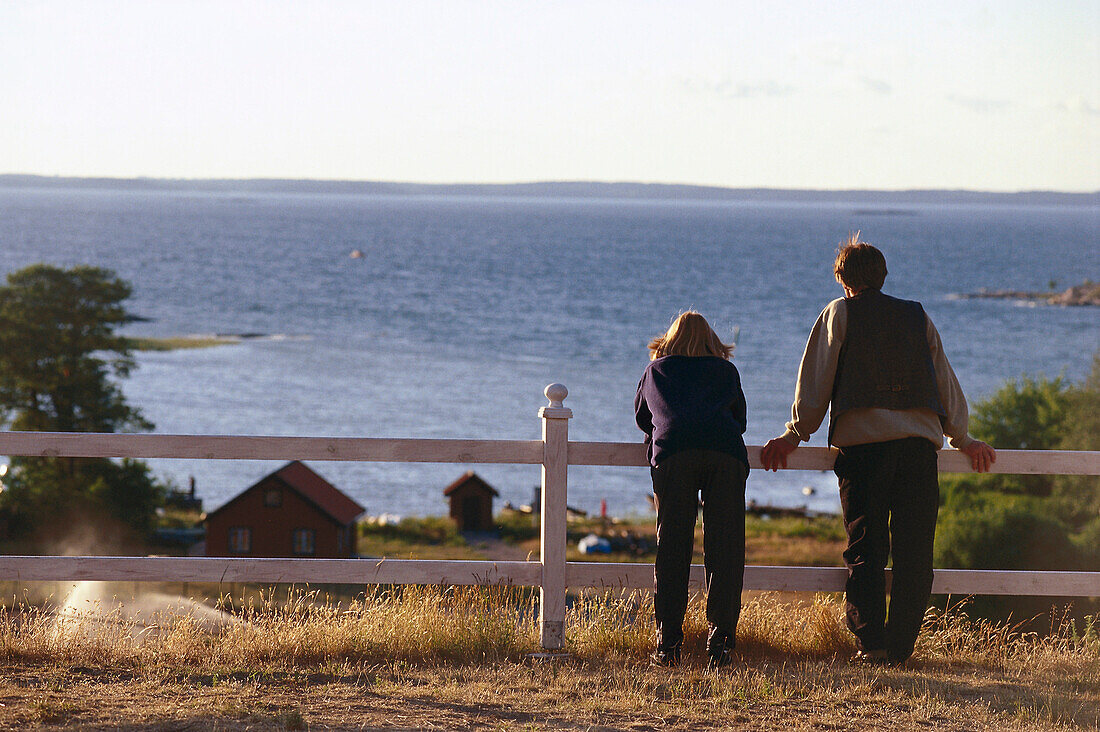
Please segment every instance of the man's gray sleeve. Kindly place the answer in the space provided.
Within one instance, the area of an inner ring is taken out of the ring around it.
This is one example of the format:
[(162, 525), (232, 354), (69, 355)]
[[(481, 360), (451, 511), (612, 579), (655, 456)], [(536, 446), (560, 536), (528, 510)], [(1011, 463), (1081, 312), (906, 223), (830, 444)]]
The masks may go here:
[(948, 437), (950, 446), (957, 449), (963, 449), (975, 440), (968, 433), (968, 408), (965, 396), (954, 372), (944, 352), (938, 332), (931, 320), (926, 315), (927, 327), (927, 339), (934, 367), (940, 400), (946, 416), (942, 421), (944, 434)]
[(844, 299), (840, 298), (828, 304), (813, 326), (800, 364), (791, 419), (782, 438), (795, 445), (809, 440), (811, 435), (819, 428), (828, 410), (841, 348), (844, 341), (846, 326), (846, 308)]

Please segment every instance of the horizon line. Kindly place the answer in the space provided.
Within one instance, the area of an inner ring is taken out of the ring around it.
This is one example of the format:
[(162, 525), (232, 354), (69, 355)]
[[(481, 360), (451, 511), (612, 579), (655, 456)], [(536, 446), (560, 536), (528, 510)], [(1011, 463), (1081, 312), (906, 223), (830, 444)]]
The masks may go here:
[(194, 184), (267, 183), (285, 184), (296, 183), (315, 185), (364, 185), (427, 188), (521, 188), (539, 186), (578, 186), (692, 190), (716, 193), (747, 193), (844, 194), (849, 193), (914, 194), (938, 193), (999, 196), (1050, 195), (1079, 197), (1100, 196), (1100, 188), (1088, 190), (1070, 190), (1046, 188), (1028, 188), (1005, 190), (956, 187), (931, 188), (924, 187), (874, 188), (869, 187), (831, 188), (760, 186), (734, 186), (696, 183), (593, 179), (544, 179), (486, 182), (463, 181), (437, 182), (345, 178), (243, 177), (194, 177), (139, 175), (122, 176), (106, 175), (80, 175), (0, 172), (0, 182), (20, 179), (24, 182), (40, 181), (47, 182), (152, 183)]

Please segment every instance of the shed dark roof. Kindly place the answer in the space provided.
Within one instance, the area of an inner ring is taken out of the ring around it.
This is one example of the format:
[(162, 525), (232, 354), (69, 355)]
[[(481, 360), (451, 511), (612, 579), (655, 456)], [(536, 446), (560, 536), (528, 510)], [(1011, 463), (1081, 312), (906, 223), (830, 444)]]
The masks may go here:
[(448, 496), (461, 487), (469, 483), (472, 483), (491, 492), (493, 496), (499, 496), (499, 493), (472, 470), (466, 473), (444, 489), (444, 495)]
[[(239, 494), (243, 495), (271, 478), (279, 479), (314, 504), (322, 511), (342, 525), (349, 525), (360, 515), (365, 512), (365, 508), (336, 488), (314, 471), (299, 461), (292, 461), (276, 471), (266, 476)], [(235, 497), (213, 512), (218, 513), (236, 501)]]

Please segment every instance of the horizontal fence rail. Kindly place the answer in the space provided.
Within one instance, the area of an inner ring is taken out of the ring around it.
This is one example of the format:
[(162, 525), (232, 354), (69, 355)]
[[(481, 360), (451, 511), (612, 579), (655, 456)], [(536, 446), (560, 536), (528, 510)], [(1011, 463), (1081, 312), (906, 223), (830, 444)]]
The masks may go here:
[[(542, 464), (545, 444), (541, 441), (391, 438), (248, 436), (160, 434), (0, 432), (0, 455), (50, 457), (125, 457), (141, 459), (284, 460), (455, 463)], [(990, 473), (1025, 474), (1100, 475), (1100, 452), (1037, 450), (997, 450), (997, 461), (991, 466)], [(568, 465), (642, 467), (648, 466), (644, 443), (568, 441)], [(837, 453), (834, 448), (802, 446), (788, 457), (788, 470), (831, 470)], [(948, 448), (939, 452), (940, 473), (973, 473), (967, 455)], [(759, 446), (747, 446), (750, 468), (762, 469)]]
[(96, 557), (13, 556), (0, 558), (4, 578), (20, 581), (61, 581), (160, 582), (327, 584), (415, 584), (539, 586), (541, 581), (541, 563), (533, 561), (423, 560), (363, 559), (287, 559), (188, 557)]
[[(1100, 452), (1040, 450), (996, 450), (997, 459), (988, 472), (1003, 474), (1037, 474), (1092, 475), (1100, 474)], [(645, 446), (637, 443), (591, 442), (569, 442), (569, 464), (596, 466), (648, 466)], [(834, 448), (801, 446), (787, 457), (788, 469), (831, 471), (838, 451)], [(938, 452), (938, 467), (940, 473), (973, 473), (969, 459), (963, 452), (947, 448)], [(750, 468), (764, 469), (760, 459), (761, 446), (747, 446)]]
[[(1100, 596), (1100, 573), (1073, 572), (979, 570), (953, 570), (937, 569), (935, 573), (932, 592), (936, 594), (965, 594), (1083, 597)], [(844, 592), (848, 571), (842, 567), (745, 566), (743, 590)], [(584, 562), (569, 562), (567, 566), (567, 585), (574, 587), (618, 589), (653, 589), (653, 565), (639, 564)], [(704, 567), (693, 564), (689, 583), (696, 589), (705, 588)], [(887, 569), (887, 589), (890, 583), (891, 571)]]
[[(326, 584), (403, 584), (510, 585), (540, 588), (540, 641), (545, 649), (562, 648), (566, 588), (653, 589), (653, 566), (649, 563), (565, 562), (567, 473), (569, 465), (647, 467), (645, 446), (639, 443), (568, 441), (568, 422), (573, 413), (561, 403), (568, 393), (564, 386), (552, 384), (544, 391), (551, 403), (538, 411), (544, 431), (541, 440), (494, 440), (70, 433), (0, 432), (0, 455), (56, 457), (283, 460), (526, 464), (542, 466), (541, 544), (539, 561), (502, 561), (354, 559), (298, 559), (230, 558), (0, 556), (0, 580), (31, 581), (97, 581)], [(936, 569), (933, 593), (1072, 597), (1100, 597), (1100, 572), (1065, 572)], [(1100, 475), (1100, 452), (1000, 450), (990, 473)], [(812, 591), (843, 592), (848, 572), (842, 567), (794, 567), (746, 566), (744, 580), (745, 590)], [(800, 447), (787, 458), (787, 470), (832, 470), (837, 451), (822, 447)], [(939, 452), (938, 469), (944, 473), (972, 473), (968, 457), (954, 449)], [(748, 446), (749, 467), (761, 469), (760, 446)], [(690, 583), (703, 587), (703, 566), (692, 565)]]
[[(48, 581), (162, 582), (322, 584), (412, 584), (541, 586), (542, 566), (538, 561), (339, 559), (246, 559), (216, 558), (11, 556), (0, 558), (0, 566), (6, 579), (23, 582)], [(1100, 596), (1100, 573), (1074, 572), (936, 569), (933, 594), (965, 594), (1076, 597)], [(842, 567), (745, 566), (744, 590), (844, 592), (847, 570)], [(567, 562), (565, 575), (567, 587), (616, 590), (647, 590), (653, 587), (652, 563)], [(705, 587), (704, 567), (693, 565), (689, 583), (696, 591)]]
[(0, 455), (52, 457), (110, 457), (224, 460), (232, 459), (403, 462), (542, 464), (544, 445), (543, 441), (383, 438), (251, 436), (16, 432), (0, 432)]

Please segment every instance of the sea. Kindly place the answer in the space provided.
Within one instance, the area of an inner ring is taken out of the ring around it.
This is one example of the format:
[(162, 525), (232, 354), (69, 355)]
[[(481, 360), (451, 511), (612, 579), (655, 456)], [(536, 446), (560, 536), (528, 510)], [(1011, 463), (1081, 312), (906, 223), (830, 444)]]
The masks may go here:
[[(842, 294), (830, 271), (838, 242), (854, 231), (884, 251), (890, 271), (884, 292), (924, 302), (965, 391), (973, 403), (1023, 375), (1083, 379), (1100, 344), (1100, 307), (1047, 307), (1030, 301), (962, 298), (983, 289), (1043, 291), (1100, 279), (1100, 206), (915, 202), (886, 204), (854, 194), (825, 200), (647, 200), (509, 195), (506, 188), (484, 195), (133, 189), (0, 186), (0, 276), (37, 262), (107, 267), (133, 285), (128, 309), (141, 318), (123, 329), (131, 336), (238, 335), (241, 341), (217, 347), (136, 353), (137, 368), (121, 384), (126, 396), (162, 433), (189, 434), (507, 439), (539, 439), (543, 387), (556, 381), (567, 386), (571, 439), (640, 442), (631, 402), (649, 354), (645, 345), (686, 308), (701, 311), (724, 339), (738, 342), (734, 356), (748, 401), (747, 443), (760, 445), (784, 430), (806, 334), (826, 303)], [(540, 476), (537, 466), (313, 462), (309, 466), (377, 516), (445, 515), (444, 487), (472, 468), (513, 505), (529, 504)], [(605, 505), (612, 516), (645, 516), (650, 479), (645, 468), (575, 467), (570, 469), (568, 504), (591, 513)], [(191, 481), (210, 511), (280, 466), (266, 461), (151, 460), (154, 473), (182, 489)], [(825, 471), (751, 472), (747, 498), (763, 504), (838, 511), (835, 477)], [(824, 445), (824, 427), (810, 444)]]

